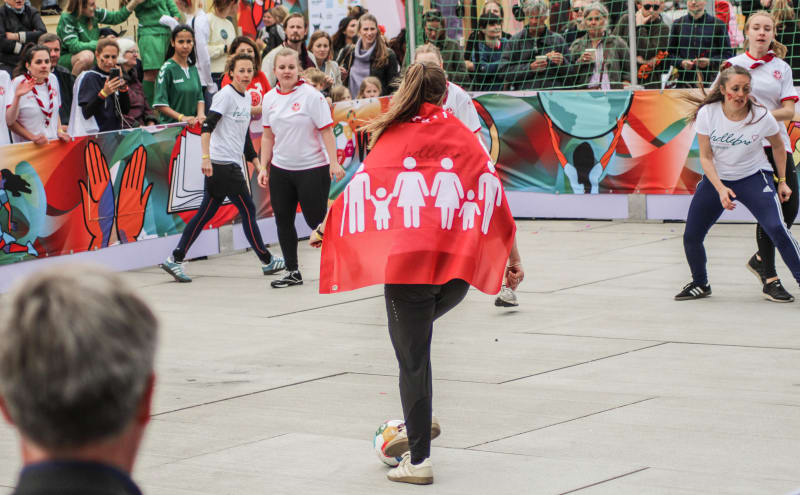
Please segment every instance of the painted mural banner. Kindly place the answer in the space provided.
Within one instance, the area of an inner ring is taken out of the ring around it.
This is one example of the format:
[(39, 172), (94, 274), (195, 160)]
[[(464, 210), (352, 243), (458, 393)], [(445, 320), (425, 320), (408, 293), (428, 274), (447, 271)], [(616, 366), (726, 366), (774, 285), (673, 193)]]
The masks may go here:
[[(67, 143), (57, 141), (41, 146), (29, 143), (0, 147), (0, 264), (91, 250), (181, 233), (199, 204), (203, 181), (198, 159), (199, 129), (173, 125), (105, 133), (79, 138)], [(483, 123), (482, 136), (506, 190), (559, 194), (691, 194), (702, 174), (694, 130), (684, 119), (691, 109), (681, 90), (628, 92), (544, 92), (521, 95), (484, 93), (473, 100)], [(337, 103), (332, 110), (338, 158), (348, 172), (344, 180), (332, 183), (329, 199), (340, 195), (367, 155), (367, 136), (357, 130), (367, 120), (388, 110), (388, 97)], [(242, 162), (260, 219), (272, 216), (268, 192), (257, 185), (257, 174), (252, 165)], [(238, 220), (238, 213), (233, 206), (224, 206), (207, 226), (212, 229)], [(797, 162), (800, 128), (791, 122), (788, 127)], [(260, 136), (253, 133), (255, 147), (260, 147)]]

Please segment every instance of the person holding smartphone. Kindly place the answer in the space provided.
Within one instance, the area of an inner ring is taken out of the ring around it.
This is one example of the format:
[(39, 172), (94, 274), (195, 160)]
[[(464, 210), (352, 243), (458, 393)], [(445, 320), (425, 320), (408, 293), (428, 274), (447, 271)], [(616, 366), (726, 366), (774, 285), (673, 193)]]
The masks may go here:
[(96, 65), (82, 77), (78, 89), (78, 105), (82, 117), (87, 120), (95, 120), (97, 132), (104, 132), (122, 129), (124, 116), (130, 109), (130, 101), (126, 82), (121, 74), (121, 70), (118, 65), (119, 46), (116, 40), (106, 38), (99, 41), (95, 51)]

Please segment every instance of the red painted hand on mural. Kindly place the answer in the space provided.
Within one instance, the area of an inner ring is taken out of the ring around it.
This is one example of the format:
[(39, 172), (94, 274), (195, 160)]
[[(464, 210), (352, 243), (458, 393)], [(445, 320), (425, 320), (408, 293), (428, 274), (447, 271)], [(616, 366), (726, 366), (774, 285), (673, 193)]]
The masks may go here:
[(147, 160), (147, 155), (144, 146), (139, 146), (134, 152), (123, 174), (122, 181), (120, 185), (116, 219), (119, 238), (122, 243), (135, 242), (142, 229), (146, 207), (153, 184), (149, 184), (142, 194)]
[(83, 180), (79, 181), (81, 192), (85, 226), (92, 237), (88, 249), (90, 250), (108, 246), (114, 218), (114, 192), (106, 160), (99, 147), (94, 141), (90, 141), (84, 152), (84, 156), (88, 186)]

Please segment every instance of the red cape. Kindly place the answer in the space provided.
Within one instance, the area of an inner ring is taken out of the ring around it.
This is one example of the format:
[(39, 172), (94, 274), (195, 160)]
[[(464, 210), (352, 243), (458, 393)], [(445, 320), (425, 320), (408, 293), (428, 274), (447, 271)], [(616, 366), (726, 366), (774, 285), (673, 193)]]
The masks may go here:
[(463, 279), (485, 293), (496, 294), (500, 289), (505, 265), (513, 243), (515, 226), (502, 186), (488, 155), (473, 133), (456, 118), (437, 105), (425, 104), (412, 122), (395, 124), (384, 132), (346, 188), (333, 204), (329, 213), (322, 250), (320, 293), (335, 293), (377, 284), (442, 284), (453, 279)]

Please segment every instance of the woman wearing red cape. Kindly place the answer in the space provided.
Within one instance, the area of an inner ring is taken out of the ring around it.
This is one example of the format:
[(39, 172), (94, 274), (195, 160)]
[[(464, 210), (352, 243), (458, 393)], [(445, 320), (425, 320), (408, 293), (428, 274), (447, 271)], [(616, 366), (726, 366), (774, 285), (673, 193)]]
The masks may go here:
[(310, 243), (322, 247), (320, 293), (333, 293), (384, 283), (389, 332), (399, 365), (399, 382), (406, 429), (384, 447), (386, 456), (403, 456), (399, 465), (388, 473), (389, 480), (417, 484), (433, 483), (430, 449), (430, 439), (441, 431), (437, 421), (432, 423), (432, 381), (430, 355), (433, 322), (458, 304), (465, 296), (470, 285), (488, 294), (497, 294), (502, 282), (515, 289), (524, 275), (515, 241), (515, 226), (497, 172), (481, 144), (467, 127), (441, 107), (447, 85), (445, 73), (439, 66), (415, 63), (410, 66), (387, 112), (363, 127), (371, 136), (371, 150), (363, 165), (331, 208), (325, 222), (314, 231)]

